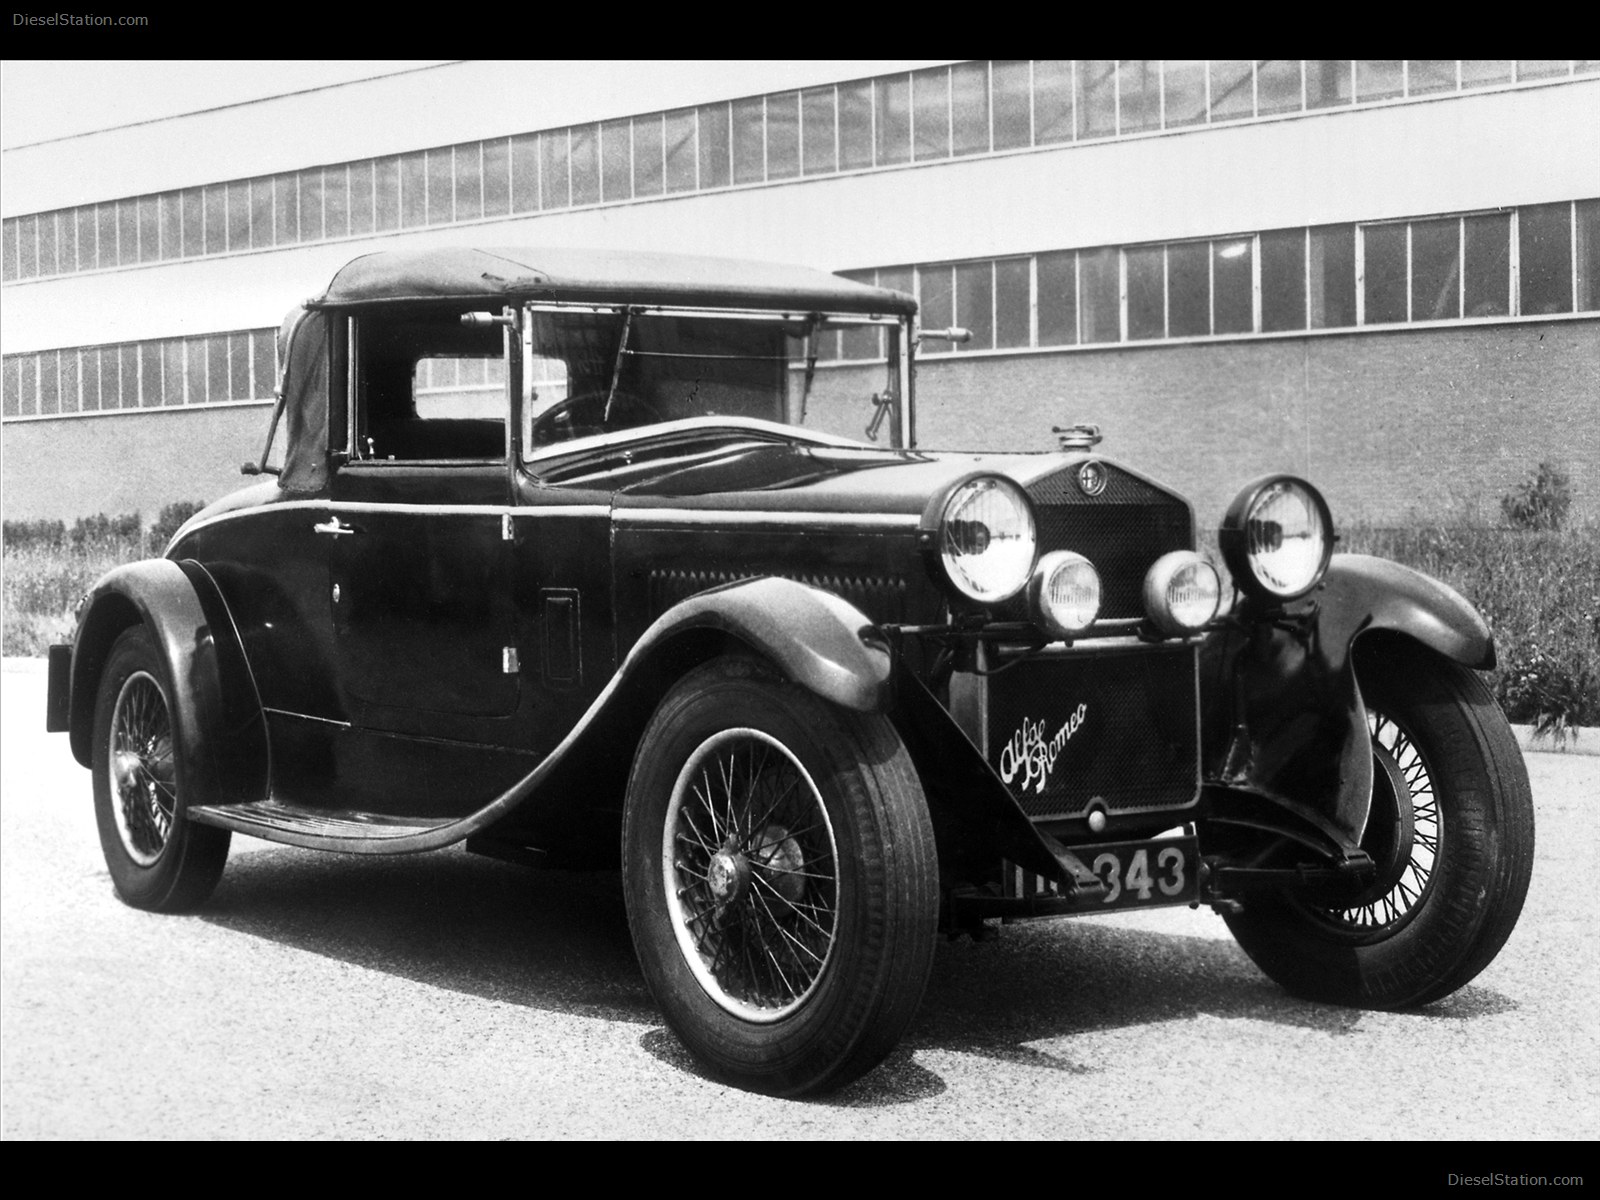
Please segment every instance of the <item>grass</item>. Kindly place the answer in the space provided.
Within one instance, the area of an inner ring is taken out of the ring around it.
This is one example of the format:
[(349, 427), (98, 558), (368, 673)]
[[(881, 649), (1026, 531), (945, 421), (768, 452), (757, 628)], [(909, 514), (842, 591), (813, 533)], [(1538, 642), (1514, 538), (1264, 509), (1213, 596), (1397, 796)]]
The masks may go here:
[[(1560, 531), (1506, 529), (1466, 520), (1443, 524), (1417, 523), (1401, 529), (1356, 525), (1342, 530), (1340, 550), (1391, 558), (1440, 579), (1467, 598), (1483, 613), (1494, 633), (1499, 661), (1488, 682), (1511, 721), (1530, 725), (1562, 742), (1572, 726), (1600, 726), (1600, 524), (1588, 523)], [(60, 522), (6, 523), (3, 556), (3, 654), (43, 657), (49, 644), (71, 640), (76, 603), (98, 577), (113, 566), (159, 553), (172, 531), (197, 505), (170, 507), (146, 536), (137, 517), (89, 518), (68, 529)]]

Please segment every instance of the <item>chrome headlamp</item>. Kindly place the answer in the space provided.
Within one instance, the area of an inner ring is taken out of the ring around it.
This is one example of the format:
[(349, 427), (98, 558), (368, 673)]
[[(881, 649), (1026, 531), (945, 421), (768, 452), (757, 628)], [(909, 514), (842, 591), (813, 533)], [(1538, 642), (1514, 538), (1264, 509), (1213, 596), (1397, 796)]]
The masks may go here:
[(1096, 619), (1101, 601), (1101, 581), (1096, 569), (1084, 555), (1069, 551), (1056, 551), (1042, 556), (1029, 581), (1028, 594), (1030, 613), (1041, 626), (1056, 637), (1071, 638), (1085, 632)]
[(1144, 604), (1151, 622), (1167, 636), (1187, 636), (1200, 631), (1216, 614), (1220, 599), (1220, 581), (1216, 570), (1197, 553), (1187, 550), (1177, 550), (1164, 555), (1153, 564), (1146, 576), (1144, 584)]
[(1032, 508), (1023, 492), (1012, 482), (998, 477), (979, 477), (957, 487), (943, 507), (936, 534), (937, 555), (947, 582), (964, 597), (985, 604), (999, 603), (1015, 595), (1027, 583), (1035, 563), (1037, 540)]
[(1309, 483), (1289, 475), (1268, 475), (1247, 485), (1229, 506), (1219, 529), (1219, 544), (1225, 561), (1239, 587), (1254, 599), (1278, 604), (1301, 597), (1313, 589), (1325, 573), (1332, 553), (1333, 535), (1331, 514), (1322, 496)]

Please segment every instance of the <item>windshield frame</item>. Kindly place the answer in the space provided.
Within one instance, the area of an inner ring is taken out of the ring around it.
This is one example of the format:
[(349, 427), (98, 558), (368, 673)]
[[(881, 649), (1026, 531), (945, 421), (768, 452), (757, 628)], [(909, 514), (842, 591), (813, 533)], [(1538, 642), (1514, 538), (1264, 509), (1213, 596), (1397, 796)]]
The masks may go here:
[[(883, 369), (883, 390), (872, 395), (889, 419), (888, 445), (900, 449), (914, 446), (910, 318), (901, 315), (836, 311), (802, 311), (774, 308), (579, 302), (537, 300), (524, 302), (515, 309), (516, 329), (508, 339), (512, 344), (508, 375), (515, 457), (524, 467), (592, 445), (598, 447), (674, 430), (757, 425), (767, 430), (792, 430), (805, 441), (870, 443), (802, 424), (737, 417), (691, 416), (642, 425), (624, 431), (590, 434), (538, 446), (525, 445), (532, 374), (534, 314), (604, 315), (622, 319), (630, 329), (637, 320), (657, 317), (809, 324), (810, 328), (803, 340), (804, 354), (790, 360), (787, 370), (802, 378), (798, 408), (803, 417), (817, 371), (856, 366)], [(863, 359), (817, 359), (815, 329), (824, 321), (831, 329), (884, 328), (886, 355)], [(863, 432), (877, 424), (871, 420), (879, 408), (869, 404), (862, 409)]]

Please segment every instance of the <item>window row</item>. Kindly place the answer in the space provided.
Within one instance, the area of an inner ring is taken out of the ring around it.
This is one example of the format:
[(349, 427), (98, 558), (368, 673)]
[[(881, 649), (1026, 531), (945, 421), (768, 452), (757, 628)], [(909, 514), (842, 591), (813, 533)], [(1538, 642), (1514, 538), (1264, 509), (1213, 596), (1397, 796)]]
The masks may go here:
[(1600, 60), (1371, 60), (1022, 60), (979, 61), (617, 119), (112, 201), (9, 219), (3, 224), (5, 282), (182, 259), (805, 177), (1216, 123), (1600, 72)]
[[(958, 326), (972, 333), (966, 343), (929, 342), (923, 353), (940, 353), (1346, 328), (1493, 317), (1521, 317), (1600, 311), (1600, 200), (1591, 199), (1507, 210), (1379, 223), (1304, 227), (1164, 244), (1057, 251), (1020, 257), (842, 272), (849, 278), (918, 295), (924, 329)], [(881, 357), (877, 330), (845, 331), (822, 357), (850, 359)]]
[(266, 329), (6, 355), (3, 361), (3, 415), (8, 418), (155, 408), (272, 399), (276, 388), (275, 329)]

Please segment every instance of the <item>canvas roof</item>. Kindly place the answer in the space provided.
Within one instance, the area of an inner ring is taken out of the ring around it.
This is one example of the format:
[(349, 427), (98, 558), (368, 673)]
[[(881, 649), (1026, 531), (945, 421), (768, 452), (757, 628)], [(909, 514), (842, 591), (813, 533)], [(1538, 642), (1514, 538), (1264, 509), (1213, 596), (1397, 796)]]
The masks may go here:
[(861, 284), (806, 267), (664, 253), (605, 250), (442, 247), (424, 250), (382, 251), (359, 257), (338, 271), (325, 292), (307, 303), (312, 307), (346, 307), (419, 300), (506, 301), (517, 299), (575, 300), (584, 302), (739, 306), (794, 311), (838, 311), (879, 314), (910, 314), (916, 310), (916, 300), (903, 293)]

